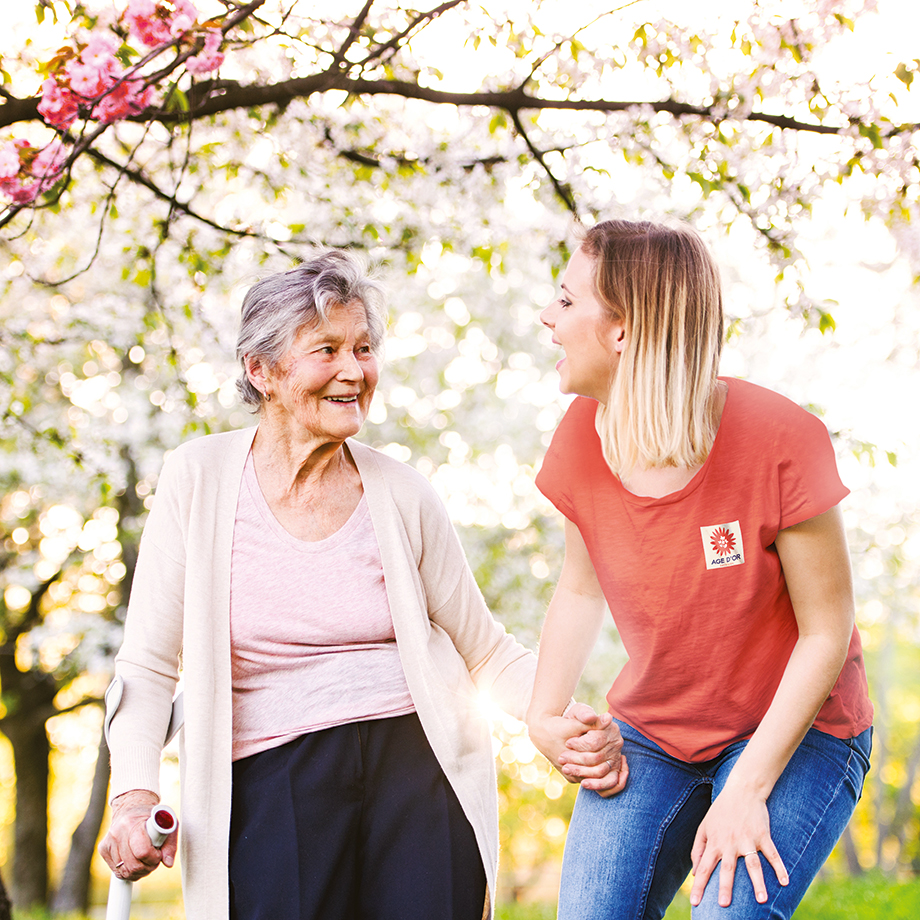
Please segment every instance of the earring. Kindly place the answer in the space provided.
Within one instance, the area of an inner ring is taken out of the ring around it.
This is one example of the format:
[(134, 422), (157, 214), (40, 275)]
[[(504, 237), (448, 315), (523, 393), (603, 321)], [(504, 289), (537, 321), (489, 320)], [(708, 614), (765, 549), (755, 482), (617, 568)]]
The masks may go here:
[(264, 393), (264, 398), (266, 402), (270, 402), (271, 400), (271, 394), (269, 393)]

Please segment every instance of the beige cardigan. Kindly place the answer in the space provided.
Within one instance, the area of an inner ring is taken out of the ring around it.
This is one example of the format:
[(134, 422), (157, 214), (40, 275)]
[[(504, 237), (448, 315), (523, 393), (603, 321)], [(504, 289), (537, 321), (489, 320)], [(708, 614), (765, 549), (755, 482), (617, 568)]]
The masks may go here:
[[(167, 458), (144, 532), (130, 599), (123, 646), (116, 659), (116, 673), (124, 679), (124, 695), (110, 726), (112, 797), (133, 789), (158, 790), (159, 763), (180, 667), (185, 691), (185, 727), (180, 739), (181, 784), (180, 841), (186, 915), (195, 920), (225, 920), (228, 916), (228, 848), (231, 782), (230, 562), (235, 512), (244, 464), (256, 429), (200, 437), (181, 446)], [(347, 441), (360, 473), (379, 547), (400, 656), (415, 706), (429, 741), (475, 831), (488, 881), (487, 903), (494, 900), (498, 853), (497, 794), (490, 730), (479, 706), (479, 692), (487, 690), (496, 703), (518, 719), (524, 716), (532, 688), (536, 658), (511, 638), (488, 612), (442, 502), (427, 481), (413, 469), (359, 443)]]

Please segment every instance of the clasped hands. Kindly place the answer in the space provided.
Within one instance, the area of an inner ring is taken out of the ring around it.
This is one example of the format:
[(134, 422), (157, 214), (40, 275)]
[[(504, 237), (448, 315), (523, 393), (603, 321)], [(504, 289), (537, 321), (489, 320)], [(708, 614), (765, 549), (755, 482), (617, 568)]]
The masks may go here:
[(588, 704), (576, 703), (569, 707), (564, 716), (545, 716), (529, 723), (530, 736), (534, 744), (560, 771), (566, 780), (607, 797), (617, 794), (625, 788), (629, 773), (626, 758), (622, 753), (623, 740), (618, 726), (608, 713), (597, 714)]

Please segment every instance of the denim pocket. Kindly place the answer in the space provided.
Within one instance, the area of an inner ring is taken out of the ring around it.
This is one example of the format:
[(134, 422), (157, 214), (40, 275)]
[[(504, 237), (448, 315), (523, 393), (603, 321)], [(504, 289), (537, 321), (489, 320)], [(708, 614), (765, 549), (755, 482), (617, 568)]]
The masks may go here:
[(852, 752), (851, 765), (858, 767), (859, 777), (853, 777), (857, 792), (857, 800), (861, 797), (864, 780), (871, 766), (871, 755), (873, 731), (871, 726), (855, 738), (846, 739), (846, 743)]

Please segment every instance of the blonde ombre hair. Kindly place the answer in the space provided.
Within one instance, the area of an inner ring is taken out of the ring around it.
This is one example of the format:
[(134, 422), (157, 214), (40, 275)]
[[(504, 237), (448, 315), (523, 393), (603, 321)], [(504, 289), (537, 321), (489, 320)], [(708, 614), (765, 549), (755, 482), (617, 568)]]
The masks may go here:
[(609, 220), (598, 224), (584, 232), (580, 247), (593, 261), (597, 297), (613, 319), (625, 323), (624, 346), (606, 403), (598, 409), (597, 426), (606, 460), (614, 473), (624, 479), (634, 468), (692, 467), (704, 462), (712, 447), (716, 429), (713, 406), (723, 334), (722, 294), (718, 269), (700, 236), (687, 225), (668, 226), (644, 221)]

